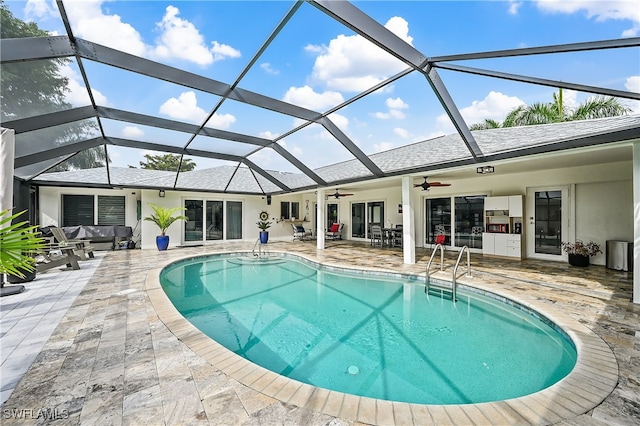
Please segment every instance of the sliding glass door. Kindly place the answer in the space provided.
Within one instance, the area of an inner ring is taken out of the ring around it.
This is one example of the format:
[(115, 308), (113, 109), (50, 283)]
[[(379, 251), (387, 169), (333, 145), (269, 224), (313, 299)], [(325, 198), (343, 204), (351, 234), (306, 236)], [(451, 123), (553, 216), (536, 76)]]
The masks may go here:
[(437, 235), (441, 234), (445, 234), (445, 246), (451, 245), (451, 197), (441, 198), (426, 199), (425, 212), (426, 210), (426, 244), (430, 245), (434, 243)]
[(365, 214), (366, 210), (366, 203), (352, 203), (351, 208), (351, 238), (366, 238), (366, 218)]
[(485, 194), (473, 195), (425, 199), (426, 220), (425, 225), (425, 244), (429, 246), (434, 244), (437, 235), (441, 234), (445, 236), (445, 246), (460, 247), (466, 246), (472, 249), (482, 249), (482, 233), (484, 229), (484, 204)]
[(242, 239), (242, 227), (243, 207), (242, 202), (236, 201), (226, 201), (227, 211), (227, 229), (226, 238), (227, 240)]
[(234, 201), (210, 200), (197, 200), (193, 199), (184, 201), (185, 215), (188, 219), (184, 226), (184, 234), (183, 238), (185, 243), (200, 243), (208, 241), (230, 240), (242, 238), (243, 213), (243, 207), (242, 202)]
[(482, 233), (484, 229), (484, 195), (480, 196), (466, 196), (454, 198), (455, 220), (454, 224), (455, 246), (460, 247), (467, 246), (470, 248), (482, 248)]
[(224, 217), (223, 206), (223, 201), (206, 201), (206, 240), (223, 240), (223, 221)]

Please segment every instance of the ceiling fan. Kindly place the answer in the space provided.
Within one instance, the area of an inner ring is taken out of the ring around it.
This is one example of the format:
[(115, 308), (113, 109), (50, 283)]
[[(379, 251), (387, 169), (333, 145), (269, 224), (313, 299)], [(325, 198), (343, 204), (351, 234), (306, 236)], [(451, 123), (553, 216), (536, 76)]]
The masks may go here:
[(335, 197), (333, 198), (338, 199), (341, 197), (350, 196), (355, 194), (347, 193), (339, 193), (339, 191), (337, 188), (334, 194), (327, 195), (329, 196), (327, 197)]
[(427, 182), (427, 176), (424, 177), (424, 182), (419, 184), (414, 184), (414, 187), (422, 187), (423, 192), (424, 191), (428, 191), (430, 187), (436, 187), (449, 186), (452, 184), (437, 182)]

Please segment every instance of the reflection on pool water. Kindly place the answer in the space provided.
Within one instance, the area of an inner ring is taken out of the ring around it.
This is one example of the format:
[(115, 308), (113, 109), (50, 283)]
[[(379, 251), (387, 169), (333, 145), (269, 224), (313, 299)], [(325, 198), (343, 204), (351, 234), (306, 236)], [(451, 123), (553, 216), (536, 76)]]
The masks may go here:
[(568, 374), (576, 363), (576, 350), (567, 336), (538, 315), (502, 301), (463, 290), (458, 292), (458, 303), (436, 295), (424, 295), (424, 281), (363, 273), (350, 273), (322, 267), (289, 256), (263, 261), (225, 255), (218, 255), (181, 261), (165, 267), (160, 276), (163, 288), (180, 313), (203, 332), (232, 351), (255, 363), (287, 377), (327, 389), (380, 399), (427, 404), (462, 404), (501, 400), (526, 395), (548, 387)]

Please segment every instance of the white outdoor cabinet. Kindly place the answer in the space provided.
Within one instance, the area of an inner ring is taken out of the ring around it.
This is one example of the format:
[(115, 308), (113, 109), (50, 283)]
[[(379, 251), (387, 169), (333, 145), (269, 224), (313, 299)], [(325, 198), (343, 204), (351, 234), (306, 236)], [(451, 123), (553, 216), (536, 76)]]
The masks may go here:
[(519, 195), (508, 196), (486, 197), (484, 202), (485, 230), (483, 234), (483, 255), (489, 255), (518, 258), (522, 259), (523, 243), (523, 196)]

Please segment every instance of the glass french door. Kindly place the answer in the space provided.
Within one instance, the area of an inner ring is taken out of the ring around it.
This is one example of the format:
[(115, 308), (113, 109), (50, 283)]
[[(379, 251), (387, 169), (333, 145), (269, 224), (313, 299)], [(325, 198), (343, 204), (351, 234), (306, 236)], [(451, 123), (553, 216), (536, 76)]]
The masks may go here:
[(561, 225), (562, 213), (562, 195), (561, 191), (535, 191), (535, 223), (534, 227), (535, 231), (535, 253), (558, 255), (561, 254), (562, 229)]
[(325, 229), (330, 229), (332, 224), (334, 223), (338, 223), (338, 204), (327, 204), (326, 209), (326, 218)]
[(445, 198), (440, 198), (426, 199), (425, 212), (426, 210), (426, 239), (425, 243), (428, 245), (433, 244), (437, 235), (443, 233), (445, 236), (445, 246), (451, 246), (451, 197), (447, 197)]
[(385, 228), (384, 207), (384, 202), (380, 201), (381, 202), (367, 202), (367, 213), (368, 227), (367, 225), (368, 232), (367, 236), (370, 237), (371, 233), (371, 227), (374, 225), (378, 225)]
[(568, 187), (537, 188), (530, 188), (527, 195), (528, 201), (527, 215), (529, 220), (527, 236), (527, 245), (529, 257), (540, 258), (555, 258), (562, 255), (561, 242), (567, 240), (569, 211), (568, 210)]
[(185, 200), (184, 204), (185, 210), (184, 214), (187, 218), (184, 229), (184, 242), (201, 242), (203, 239), (204, 221), (203, 212), (204, 200)]
[(454, 198), (455, 205), (454, 238), (456, 247), (468, 246), (470, 248), (482, 249), (482, 234), (484, 230), (484, 195), (473, 195), (471, 196), (458, 196)]
[(366, 203), (362, 202), (363, 203), (353, 203), (351, 206), (351, 226), (352, 238), (366, 238), (366, 219), (365, 215), (366, 209)]

